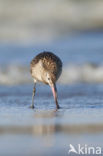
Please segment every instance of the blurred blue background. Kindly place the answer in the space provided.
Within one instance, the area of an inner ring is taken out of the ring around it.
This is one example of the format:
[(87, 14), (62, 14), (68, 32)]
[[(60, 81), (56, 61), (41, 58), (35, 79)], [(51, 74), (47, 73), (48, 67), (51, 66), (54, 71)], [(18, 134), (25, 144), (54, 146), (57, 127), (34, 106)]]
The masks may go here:
[(0, 84), (7, 85), (12, 85), (24, 83), (30, 83), (32, 82), (29, 71), (29, 65), (31, 60), (34, 56), (40, 52), (44, 51), (52, 51), (61, 57), (64, 65), (62, 77), (59, 81), (59, 83), (67, 84), (71, 83), (80, 82), (90, 82), (97, 83), (103, 82), (103, 65), (102, 61), (103, 55), (103, 15), (103, 1), (101, 0), (57, 0), (53, 1), (47, 0), (32, 0), (28, 1), (20, 0), (22, 1), (12, 0), (0, 0), (0, 76)]

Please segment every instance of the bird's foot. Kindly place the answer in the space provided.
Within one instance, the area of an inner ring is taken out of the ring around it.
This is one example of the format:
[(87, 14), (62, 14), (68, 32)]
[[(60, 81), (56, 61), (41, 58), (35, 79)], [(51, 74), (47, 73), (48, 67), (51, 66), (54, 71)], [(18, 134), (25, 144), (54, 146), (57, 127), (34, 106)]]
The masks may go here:
[(34, 105), (32, 105), (28, 108), (34, 109), (35, 108)]
[(60, 109), (61, 108), (58, 104), (56, 107), (56, 109)]

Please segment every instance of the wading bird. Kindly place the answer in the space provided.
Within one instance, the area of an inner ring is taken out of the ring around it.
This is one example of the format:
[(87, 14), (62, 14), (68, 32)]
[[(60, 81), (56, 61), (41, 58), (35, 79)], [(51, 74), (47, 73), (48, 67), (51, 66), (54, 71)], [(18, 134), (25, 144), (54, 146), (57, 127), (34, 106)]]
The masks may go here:
[(36, 83), (39, 82), (43, 82), (45, 84), (49, 85), (51, 87), (53, 94), (56, 105), (57, 110), (59, 108), (60, 108), (58, 103), (57, 94), (56, 82), (60, 76), (62, 71), (62, 62), (59, 57), (54, 54), (51, 52), (43, 52), (39, 54), (31, 61), (30, 68), (31, 74), (34, 80), (34, 85), (32, 99), (32, 103), (31, 108), (34, 108), (34, 99), (36, 88)]

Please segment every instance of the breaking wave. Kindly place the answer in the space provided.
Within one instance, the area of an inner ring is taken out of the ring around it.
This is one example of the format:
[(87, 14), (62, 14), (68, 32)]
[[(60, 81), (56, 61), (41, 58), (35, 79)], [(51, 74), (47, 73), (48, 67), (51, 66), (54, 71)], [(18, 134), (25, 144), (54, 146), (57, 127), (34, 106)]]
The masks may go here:
[[(73, 64), (71, 64), (64, 66), (62, 74), (58, 82), (59, 83), (63, 84), (78, 83), (102, 83), (103, 81), (103, 65), (99, 65), (88, 63), (86, 64), (79, 65)], [(33, 82), (30, 74), (30, 70), (28, 66), (22, 65), (13, 65), (13, 64), (11, 65), (0, 67), (0, 84), (5, 85), (11, 85), (32, 83)]]

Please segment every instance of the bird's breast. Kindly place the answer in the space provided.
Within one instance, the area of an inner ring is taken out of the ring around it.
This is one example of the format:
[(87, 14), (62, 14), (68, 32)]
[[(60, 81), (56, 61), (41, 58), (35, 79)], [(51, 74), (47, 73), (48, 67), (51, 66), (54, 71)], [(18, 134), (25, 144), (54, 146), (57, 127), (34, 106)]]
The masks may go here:
[(37, 64), (33, 67), (32, 68), (32, 77), (36, 79), (37, 81), (41, 81), (42, 83), (43, 79), (42, 80), (43, 68), (42, 70), (41, 65), (39, 63)]

